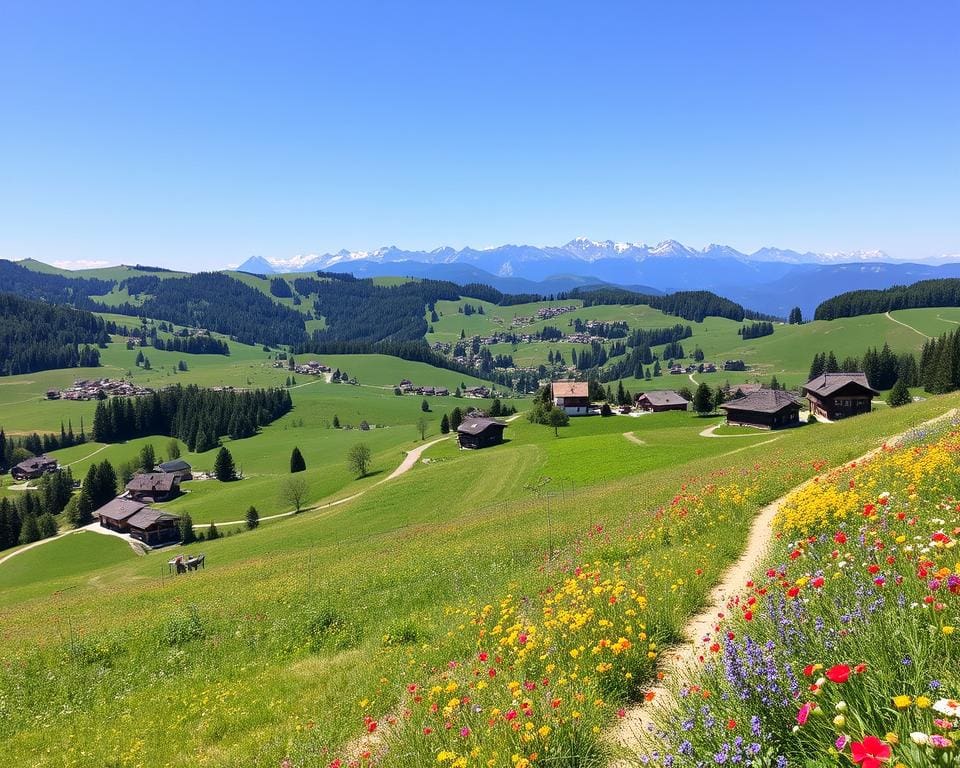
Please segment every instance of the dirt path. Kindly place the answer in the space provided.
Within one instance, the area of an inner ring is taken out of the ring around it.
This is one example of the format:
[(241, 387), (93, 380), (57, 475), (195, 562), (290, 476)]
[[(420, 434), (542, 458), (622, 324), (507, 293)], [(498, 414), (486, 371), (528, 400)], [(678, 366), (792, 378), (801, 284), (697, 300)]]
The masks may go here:
[(83, 457), (67, 464), (63, 465), (64, 468), (69, 467), (93, 457), (94, 456), (110, 447), (110, 445), (104, 445), (99, 448), (86, 456)]
[[(777, 512), (786, 499), (813, 480), (808, 480), (762, 508), (752, 523), (742, 555), (724, 574), (719, 584), (713, 589), (703, 610), (687, 621), (683, 632), (688, 642), (661, 654), (660, 677), (672, 684), (659, 684), (650, 689), (653, 704), (642, 702), (630, 708), (609, 734), (611, 742), (629, 754), (643, 748), (649, 738), (647, 727), (654, 723), (654, 711), (669, 711), (674, 701), (672, 689), (688, 672), (701, 650), (702, 643), (709, 638), (720, 613), (724, 611), (728, 600), (736, 595), (762, 563), (772, 540), (772, 524)], [(921, 428), (955, 416), (958, 409), (951, 410), (912, 429)], [(881, 451), (882, 446), (844, 464), (865, 461)], [(627, 768), (638, 763), (622, 757), (614, 763), (614, 768)], [(906, 432), (885, 441), (888, 447), (896, 445)]]
[(689, 379), (695, 386), (699, 386), (699, 382), (695, 379), (695, 377), (693, 373), (687, 374)]
[[(303, 508), (300, 513), (326, 510), (343, 504), (360, 497), (373, 488), (396, 479), (414, 467), (424, 451), (447, 438), (442, 437), (417, 447), (408, 452), (401, 464), (387, 477), (380, 480), (367, 488), (349, 496), (319, 505)], [(258, 518), (262, 522), (297, 515), (296, 510)], [(219, 522), (218, 526), (231, 525), (246, 525), (246, 519), (231, 521)], [(203, 529), (208, 528), (210, 524), (195, 524), (194, 529)]]
[(916, 333), (926, 339), (930, 339), (931, 337), (923, 333), (917, 329), (895, 318), (888, 311), (885, 313), (885, 317), (893, 322), (902, 326)]
[(637, 445), (642, 446), (646, 446), (647, 444), (645, 441), (638, 437), (632, 432), (624, 432), (623, 435), (627, 440)]

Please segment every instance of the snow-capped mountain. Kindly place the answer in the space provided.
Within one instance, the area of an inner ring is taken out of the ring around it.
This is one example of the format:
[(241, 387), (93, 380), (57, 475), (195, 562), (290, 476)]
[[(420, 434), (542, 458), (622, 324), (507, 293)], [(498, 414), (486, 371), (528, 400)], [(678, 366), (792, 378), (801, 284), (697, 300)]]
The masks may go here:
[[(727, 245), (711, 244), (699, 250), (672, 239), (654, 245), (606, 240), (600, 242), (580, 236), (561, 246), (504, 245), (492, 248), (477, 249), (469, 247), (458, 250), (448, 246), (428, 251), (410, 251), (390, 246), (371, 251), (350, 251), (345, 249), (333, 254), (303, 254), (285, 259), (265, 259), (259, 256), (250, 258), (240, 266), (240, 270), (260, 273), (326, 270), (359, 261), (381, 263), (415, 262), (425, 264), (472, 264), (498, 275), (532, 277), (528, 272), (532, 269), (538, 273), (555, 274), (575, 267), (607, 260), (621, 260), (639, 263), (654, 259), (702, 259), (791, 264), (824, 264), (882, 262), (888, 257), (880, 250), (828, 253), (806, 253), (769, 247), (747, 254)], [(542, 264), (540, 268), (533, 269), (532, 264)]]

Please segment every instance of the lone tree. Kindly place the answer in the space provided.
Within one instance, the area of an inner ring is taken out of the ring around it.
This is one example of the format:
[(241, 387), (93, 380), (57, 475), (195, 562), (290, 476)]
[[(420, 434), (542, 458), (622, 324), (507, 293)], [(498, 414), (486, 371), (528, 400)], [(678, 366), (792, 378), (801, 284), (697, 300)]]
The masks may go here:
[(700, 415), (706, 415), (714, 411), (714, 398), (709, 386), (705, 383), (700, 383), (694, 395), (693, 402), (693, 409)]
[(338, 416), (335, 414), (332, 421), (332, 425), (334, 429), (340, 429), (341, 425)]
[(257, 510), (254, 506), (250, 506), (247, 511), (246, 516), (246, 525), (249, 531), (255, 529), (259, 524), (259, 514)]
[(347, 457), (348, 466), (352, 472), (362, 478), (366, 476), (372, 457), (371, 449), (364, 443), (358, 443), (350, 448)]
[(428, 412), (430, 411), (430, 407), (429, 403), (425, 397), (422, 401), (421, 406), (421, 410), (424, 412)]
[(301, 478), (290, 478), (285, 481), (281, 487), (281, 499), (295, 508), (296, 513), (300, 512), (308, 492), (308, 485), (305, 479)]
[(450, 425), (449, 418), (447, 414), (443, 414), (440, 425), (440, 430), (441, 434), (448, 434), (450, 431)]
[(235, 465), (230, 451), (226, 447), (222, 447), (217, 455), (214, 466), (214, 473), (217, 479), (222, 482), (229, 482), (237, 479)]
[(792, 308), (789, 314), (788, 323), (791, 324), (802, 324), (803, 322), (801, 310), (799, 306)]
[(155, 452), (152, 444), (148, 443), (141, 448), (140, 455), (140, 467), (144, 473), (148, 473), (153, 472), (156, 462)]
[(294, 447), (290, 460), (290, 472), (295, 473), (305, 471), (306, 467), (305, 461), (298, 447)]
[(221, 537), (220, 533), (216, 527), (215, 522), (211, 522), (207, 530), (206, 535), (206, 540), (214, 540)]
[(912, 400), (909, 390), (903, 379), (898, 379), (889, 393), (887, 399), (888, 405), (892, 407), (898, 407), (910, 403)]
[(179, 531), (182, 544), (189, 544), (195, 542), (197, 539), (194, 529), (192, 519), (189, 513), (184, 513), (179, 525)]
[(569, 425), (569, 416), (564, 410), (554, 406), (548, 413), (547, 417), (549, 426), (553, 427), (555, 432), (555, 437), (558, 437), (559, 433), (559, 427)]
[(424, 440), (427, 430), (429, 426), (429, 421), (425, 416), (421, 416), (418, 420), (416, 424), (417, 429), (421, 440)]

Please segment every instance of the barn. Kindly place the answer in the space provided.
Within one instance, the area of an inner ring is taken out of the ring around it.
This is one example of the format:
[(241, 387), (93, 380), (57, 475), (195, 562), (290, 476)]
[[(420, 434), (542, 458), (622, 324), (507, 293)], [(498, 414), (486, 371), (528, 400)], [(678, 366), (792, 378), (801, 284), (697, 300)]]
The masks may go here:
[(776, 429), (798, 425), (801, 405), (793, 396), (784, 391), (763, 388), (743, 397), (721, 404), (720, 408), (726, 411), (726, 423), (732, 425), (750, 426), (766, 429)]
[(120, 533), (129, 533), (129, 519), (145, 508), (145, 503), (123, 498), (115, 498), (93, 513), (94, 517), (98, 519), (100, 526)]
[(178, 495), (180, 479), (173, 473), (152, 472), (135, 475), (126, 486), (126, 490), (133, 499), (137, 501), (148, 502), (165, 501)]
[(803, 386), (803, 391), (808, 399), (810, 411), (815, 414), (831, 420), (835, 420), (870, 412), (872, 408), (872, 399), (880, 393), (871, 387), (864, 372), (855, 373), (825, 373), (813, 379)]
[(155, 469), (159, 473), (172, 474), (178, 477), (181, 482), (192, 480), (192, 468), (190, 464), (182, 459), (174, 459), (158, 465)]
[(461, 449), (477, 449), (492, 446), (503, 442), (503, 432), (507, 423), (484, 417), (468, 418), (457, 427), (458, 442)]
[(590, 415), (589, 383), (585, 382), (579, 382), (571, 380), (561, 380), (551, 383), (551, 395), (555, 406), (565, 411), (566, 415), (573, 416)]
[(636, 398), (636, 405), (638, 409), (649, 412), (659, 412), (676, 410), (683, 411), (687, 410), (689, 403), (687, 400), (675, 391), (649, 391), (651, 392), (640, 393)]

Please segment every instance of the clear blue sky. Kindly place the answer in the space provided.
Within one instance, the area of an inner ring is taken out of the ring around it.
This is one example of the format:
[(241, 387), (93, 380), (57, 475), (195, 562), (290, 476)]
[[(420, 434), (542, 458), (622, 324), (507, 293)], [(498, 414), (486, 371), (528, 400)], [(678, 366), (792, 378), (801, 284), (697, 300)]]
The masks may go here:
[(653, 3), (417, 2), (379, 3), (52, 2), (7, 0), (0, 12), (0, 258), (151, 263), (194, 269), (236, 263), (253, 254), (275, 257), (395, 244), (407, 248), (515, 243), (555, 244), (578, 236), (652, 242), (672, 237), (697, 247), (717, 241), (748, 251), (764, 245), (820, 250), (882, 249), (899, 258), (960, 254), (960, 4), (953, 1), (820, 3), (754, 2)]

